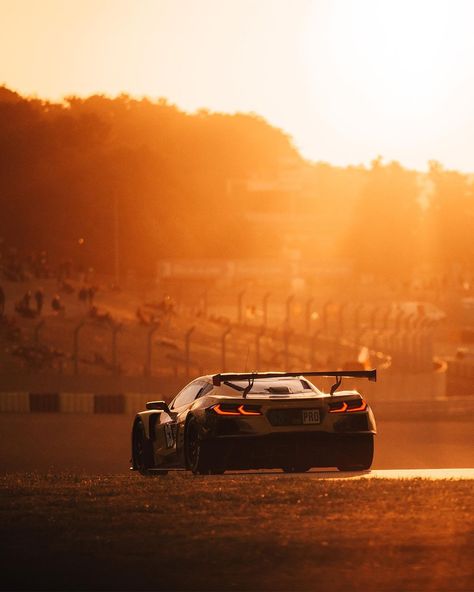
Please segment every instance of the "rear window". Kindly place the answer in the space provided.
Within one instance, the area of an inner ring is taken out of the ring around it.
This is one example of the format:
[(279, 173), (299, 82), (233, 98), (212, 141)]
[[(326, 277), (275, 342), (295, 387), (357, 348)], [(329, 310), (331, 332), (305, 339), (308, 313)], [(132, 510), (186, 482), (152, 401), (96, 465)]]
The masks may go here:
[[(290, 379), (284, 379), (263, 380), (256, 379), (249, 393), (258, 394), (278, 395), (299, 394), (304, 393), (309, 391), (314, 392), (318, 392), (316, 388), (307, 380), (298, 378)], [(237, 391), (242, 391), (249, 385), (248, 380), (237, 380), (233, 381), (227, 381), (223, 384), (232, 388)]]

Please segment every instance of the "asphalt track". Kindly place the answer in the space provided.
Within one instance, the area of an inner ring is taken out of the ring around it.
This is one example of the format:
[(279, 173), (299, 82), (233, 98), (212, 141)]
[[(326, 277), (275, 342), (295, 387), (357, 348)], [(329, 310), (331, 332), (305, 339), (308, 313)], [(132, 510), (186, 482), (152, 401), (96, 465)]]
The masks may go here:
[(440, 468), (438, 469), (403, 469), (381, 470), (364, 471), (359, 473), (347, 472), (313, 471), (307, 474), (312, 478), (325, 479), (332, 479), (332, 480), (344, 478), (356, 479), (360, 478), (369, 479), (373, 478), (392, 479), (428, 479), (433, 480), (456, 479), (474, 479), (474, 468)]

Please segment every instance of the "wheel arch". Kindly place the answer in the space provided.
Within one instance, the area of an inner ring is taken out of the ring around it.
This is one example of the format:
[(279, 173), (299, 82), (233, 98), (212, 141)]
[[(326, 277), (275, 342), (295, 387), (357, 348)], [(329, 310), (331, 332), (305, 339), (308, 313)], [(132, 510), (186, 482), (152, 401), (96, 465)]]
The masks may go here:
[[(177, 451), (178, 455), (181, 459), (185, 468), (185, 469), (189, 469), (185, 451), (186, 443), (187, 431), (189, 422), (195, 417), (193, 413), (189, 412), (186, 417), (184, 424), (182, 443), (179, 446)], [(179, 439), (177, 445), (177, 447), (179, 443)]]
[(151, 410), (138, 413), (136, 416), (133, 424), (132, 435), (134, 430), (137, 423), (141, 421), (144, 427), (145, 435), (147, 439), (153, 439), (154, 435), (153, 431), (154, 429), (154, 425), (158, 419), (162, 412), (162, 411)]

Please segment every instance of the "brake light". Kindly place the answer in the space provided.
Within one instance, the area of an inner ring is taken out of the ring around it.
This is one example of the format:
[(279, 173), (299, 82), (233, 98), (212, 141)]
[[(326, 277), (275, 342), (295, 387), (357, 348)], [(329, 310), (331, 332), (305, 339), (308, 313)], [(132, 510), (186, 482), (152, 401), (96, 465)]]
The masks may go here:
[(329, 403), (329, 413), (339, 413), (350, 412), (365, 411), (367, 407), (367, 403), (362, 399), (356, 399), (348, 401), (340, 401), (332, 403)]
[(252, 416), (261, 415), (261, 412), (258, 410), (253, 410), (247, 406), (247, 409), (245, 405), (241, 405), (237, 408), (241, 415)]
[(358, 405), (356, 406), (352, 406), (348, 405), (348, 407), (347, 411), (350, 412), (359, 411), (363, 411), (367, 408), (367, 404), (362, 398), (359, 403), (359, 401), (351, 401), (352, 404), (358, 403)]
[(217, 404), (211, 408), (213, 411), (219, 415), (228, 416), (237, 416), (241, 414), (239, 412), (236, 408), (235, 410), (229, 409), (223, 409), (221, 405)]
[(345, 402), (339, 402), (341, 403), (337, 403), (338, 407), (336, 407), (333, 403), (333, 406), (330, 405), (329, 412), (332, 413), (338, 413), (345, 412), (347, 409), (347, 403)]
[(242, 405), (230, 404), (220, 404), (213, 405), (210, 409), (218, 415), (225, 416), (255, 416), (262, 415), (261, 411), (259, 406), (240, 404)]

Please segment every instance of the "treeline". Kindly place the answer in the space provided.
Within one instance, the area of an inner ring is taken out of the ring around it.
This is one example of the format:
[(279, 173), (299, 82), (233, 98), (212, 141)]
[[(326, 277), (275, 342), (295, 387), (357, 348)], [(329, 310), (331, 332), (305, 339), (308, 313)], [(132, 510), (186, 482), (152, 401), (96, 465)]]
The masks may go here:
[(121, 271), (133, 269), (142, 274), (154, 274), (158, 258), (193, 257), (276, 257), (293, 249), (312, 260), (340, 257), (353, 261), (357, 269), (378, 274), (407, 275), (423, 262), (444, 270), (458, 264), (469, 267), (474, 259), (472, 183), (464, 174), (448, 171), (433, 162), (429, 175), (422, 176), (395, 163), (374, 162), (370, 168), (354, 167), (341, 168), (304, 162), (287, 135), (254, 114), (185, 113), (164, 100), (137, 100), (125, 95), (114, 98), (95, 96), (84, 98), (70, 97), (60, 104), (24, 97), (4, 87), (0, 88), (0, 237), (24, 251), (44, 249), (57, 259), (67, 259), (108, 272), (113, 269), (115, 236), (118, 227)]

